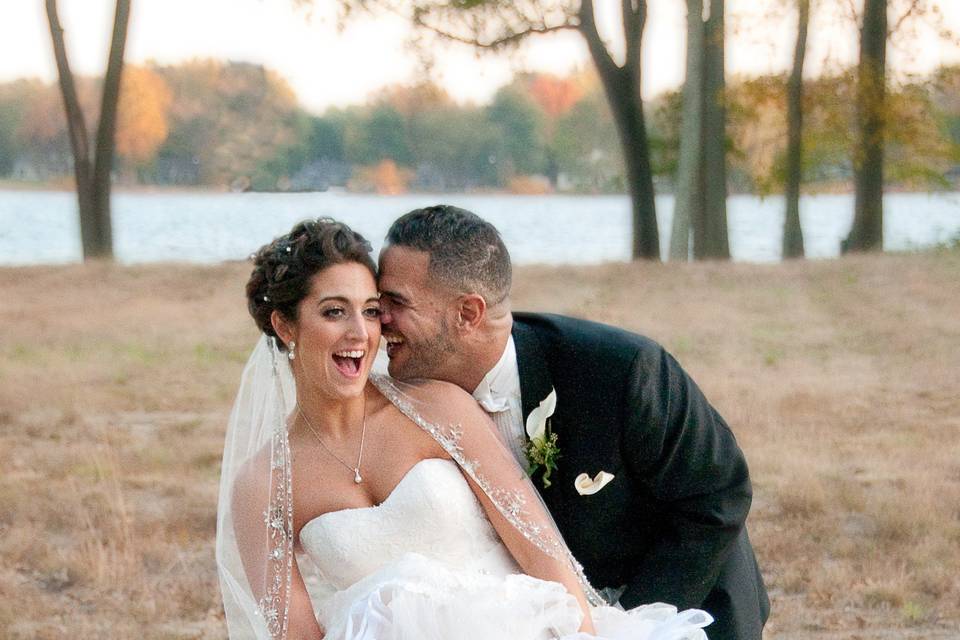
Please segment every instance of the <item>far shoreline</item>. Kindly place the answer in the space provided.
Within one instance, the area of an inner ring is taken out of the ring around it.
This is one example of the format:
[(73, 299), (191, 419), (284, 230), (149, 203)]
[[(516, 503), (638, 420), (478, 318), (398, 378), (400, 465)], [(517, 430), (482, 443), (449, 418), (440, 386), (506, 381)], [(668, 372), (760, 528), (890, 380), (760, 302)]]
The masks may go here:
[[(960, 240), (954, 242), (910, 249), (863, 252), (772, 261), (746, 260), (708, 260), (677, 262), (668, 260), (652, 261), (640, 260), (634, 261), (614, 260), (586, 263), (566, 263), (532, 262), (515, 264), (514, 268), (520, 272), (529, 271), (538, 273), (582, 270), (586, 271), (629, 268), (636, 265), (648, 265), (652, 267), (687, 267), (691, 265), (704, 265), (712, 270), (726, 266), (735, 270), (742, 268), (765, 271), (791, 265), (791, 269), (803, 270), (805, 266), (839, 264), (845, 261), (858, 261), (863, 259), (890, 260), (924, 256), (953, 255), (960, 249)], [(83, 260), (79, 258), (74, 260), (55, 262), (19, 263), (0, 263), (0, 274), (16, 271), (41, 271), (89, 267), (148, 271), (159, 270), (165, 267), (215, 271), (234, 268), (249, 263), (248, 258), (234, 258), (215, 261), (201, 261), (185, 259), (177, 259), (146, 261), (124, 261), (116, 258)]]
[[(200, 185), (141, 185), (115, 184), (112, 188), (112, 194), (162, 195), (175, 194), (213, 195), (230, 194), (311, 194), (328, 193), (342, 195), (355, 195), (388, 197), (419, 195), (453, 196), (464, 195), (487, 195), (529, 197), (561, 196), (570, 197), (594, 197), (601, 196), (630, 197), (627, 192), (600, 192), (548, 190), (541, 193), (525, 193), (502, 189), (480, 189), (461, 191), (429, 191), (407, 190), (396, 193), (384, 193), (335, 187), (328, 190), (233, 190), (226, 186)], [(71, 180), (38, 182), (0, 179), (0, 192), (37, 192), (70, 193), (75, 191)], [(801, 196), (838, 195), (854, 195), (853, 183), (847, 182), (829, 184), (809, 185), (801, 191)], [(895, 185), (885, 187), (884, 194), (941, 194), (960, 193), (960, 184), (954, 184), (946, 188), (911, 188)], [(746, 191), (731, 191), (727, 197), (749, 196), (764, 199), (784, 196), (783, 192), (761, 193)], [(657, 190), (656, 196), (674, 196), (673, 190)]]

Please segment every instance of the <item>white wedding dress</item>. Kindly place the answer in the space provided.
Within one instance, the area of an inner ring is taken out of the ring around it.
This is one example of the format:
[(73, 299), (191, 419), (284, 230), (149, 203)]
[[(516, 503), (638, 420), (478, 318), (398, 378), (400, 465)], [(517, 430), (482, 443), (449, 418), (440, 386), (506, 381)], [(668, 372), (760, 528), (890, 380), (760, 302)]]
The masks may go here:
[[(382, 505), (329, 512), (306, 523), (299, 532), (301, 545), (333, 592), (315, 604), (317, 616), (331, 640), (529, 640), (587, 638), (577, 632), (582, 615), (576, 601), (560, 584), (524, 576), (502, 543), (456, 463), (450, 460), (426, 459), (411, 468)], [(652, 603), (627, 612), (610, 606), (593, 608), (592, 614), (599, 637), (620, 640), (690, 640), (706, 638), (702, 628), (712, 620), (702, 611), (677, 612), (673, 606)]]

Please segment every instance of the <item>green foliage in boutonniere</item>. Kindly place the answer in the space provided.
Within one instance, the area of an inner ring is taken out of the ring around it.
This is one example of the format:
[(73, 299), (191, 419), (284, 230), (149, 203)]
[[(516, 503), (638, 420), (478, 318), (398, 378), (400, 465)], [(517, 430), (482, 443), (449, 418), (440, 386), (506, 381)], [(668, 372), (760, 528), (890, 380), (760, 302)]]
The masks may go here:
[(551, 486), (550, 476), (553, 471), (557, 469), (557, 460), (560, 456), (560, 450), (557, 444), (558, 436), (550, 430), (549, 418), (554, 414), (556, 403), (556, 394), (554, 389), (529, 415), (526, 422), (526, 432), (529, 438), (523, 450), (530, 467), (529, 473), (532, 477), (538, 470), (543, 469), (542, 481), (545, 489)]
[(533, 476), (538, 470), (543, 469), (542, 482), (545, 489), (551, 486), (550, 475), (557, 467), (556, 460), (560, 457), (559, 448), (557, 444), (558, 437), (556, 433), (549, 432), (549, 427), (544, 438), (532, 439), (525, 444), (524, 453), (530, 465), (529, 475)]

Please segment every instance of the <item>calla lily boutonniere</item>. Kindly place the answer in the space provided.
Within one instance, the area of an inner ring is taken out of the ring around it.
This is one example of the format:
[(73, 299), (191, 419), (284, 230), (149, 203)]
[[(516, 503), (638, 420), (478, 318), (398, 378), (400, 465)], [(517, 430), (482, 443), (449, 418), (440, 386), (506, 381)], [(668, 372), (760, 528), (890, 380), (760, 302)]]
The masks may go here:
[(550, 475), (557, 467), (556, 460), (560, 457), (557, 442), (557, 434), (551, 431), (549, 418), (553, 415), (556, 405), (556, 392), (552, 389), (550, 393), (529, 415), (526, 422), (526, 432), (529, 439), (523, 449), (530, 466), (529, 472), (531, 476), (540, 469), (544, 470), (542, 481), (545, 489), (551, 486)]

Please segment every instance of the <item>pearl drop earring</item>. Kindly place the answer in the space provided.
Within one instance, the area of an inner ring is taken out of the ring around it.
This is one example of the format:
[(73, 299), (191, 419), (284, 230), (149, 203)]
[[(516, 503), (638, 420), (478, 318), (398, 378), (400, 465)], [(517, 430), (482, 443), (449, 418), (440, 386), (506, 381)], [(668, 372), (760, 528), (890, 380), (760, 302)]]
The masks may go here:
[(288, 352), (287, 356), (290, 361), (294, 360), (296, 356), (295, 355), (295, 348), (296, 344), (294, 341), (290, 341), (288, 349)]

